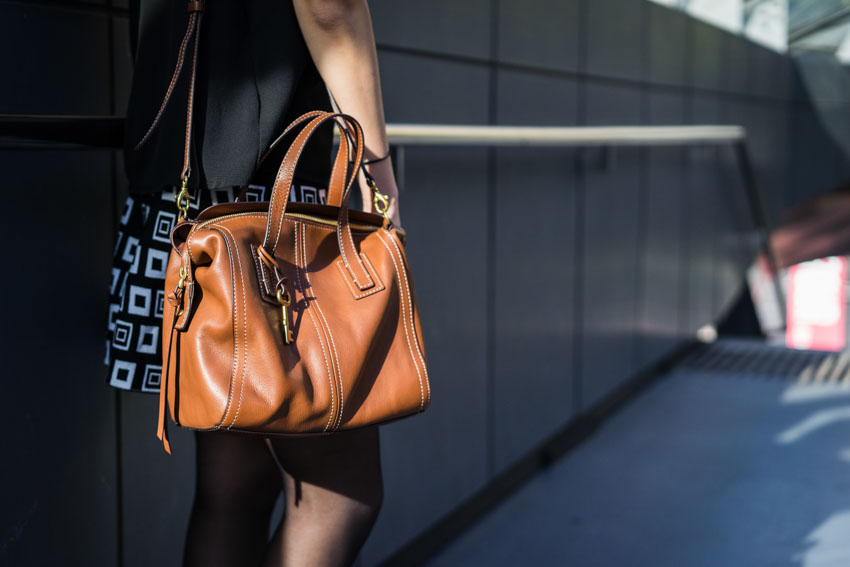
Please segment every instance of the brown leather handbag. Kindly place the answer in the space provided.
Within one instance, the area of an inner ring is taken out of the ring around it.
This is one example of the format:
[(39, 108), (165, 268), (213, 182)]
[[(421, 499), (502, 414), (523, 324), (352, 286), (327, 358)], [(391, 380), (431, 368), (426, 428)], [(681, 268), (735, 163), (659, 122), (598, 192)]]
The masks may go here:
[[(349, 210), (349, 199), (363, 156), (363, 133), (355, 118), (342, 114), (316, 111), (297, 119), (291, 128), (307, 122), (286, 153), (274, 183), (270, 202), (236, 202), (210, 206), (194, 220), (181, 222), (172, 229), (172, 249), (165, 283), (167, 298), (163, 319), (163, 372), (157, 434), (170, 454), (165, 415), (166, 402), (176, 425), (198, 430), (224, 430), (271, 435), (322, 434), (386, 422), (426, 410), (431, 397), (421, 327), (410, 271), (399, 232), (384, 215)], [(296, 163), (314, 131), (325, 123), (335, 124), (352, 136), (351, 148), (343, 133), (329, 183), (328, 205), (288, 202)]]
[[(166, 424), (166, 404), (176, 425), (198, 430), (221, 430), (269, 435), (317, 435), (386, 422), (424, 411), (431, 400), (423, 339), (411, 275), (403, 245), (404, 233), (384, 215), (349, 210), (350, 195), (362, 163), (364, 147), (362, 128), (352, 116), (315, 110), (298, 118), (271, 146), (302, 128), (286, 153), (275, 180), (269, 202), (243, 202), (225, 203), (206, 208), (195, 220), (186, 220), (189, 202), (190, 148), (192, 136), (192, 113), (203, 0), (188, 1), (188, 25), (171, 82), (151, 126), (136, 148), (150, 139), (172, 95), (191, 42), (192, 46), (181, 192), (176, 197), (180, 220), (171, 233), (172, 246), (166, 277), (163, 322), (163, 361), (157, 434), (170, 454)], [(327, 205), (289, 202), (289, 195), (297, 162), (316, 128), (334, 123), (344, 133), (332, 168)], [(376, 206), (384, 198), (371, 180)]]

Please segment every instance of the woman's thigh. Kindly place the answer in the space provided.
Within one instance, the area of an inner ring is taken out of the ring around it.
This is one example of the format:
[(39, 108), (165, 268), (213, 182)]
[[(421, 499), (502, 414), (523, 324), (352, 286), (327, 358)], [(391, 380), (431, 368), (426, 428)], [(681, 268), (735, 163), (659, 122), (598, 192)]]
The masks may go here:
[(378, 507), (382, 497), (382, 481), (379, 439), (377, 426), (339, 432), (326, 436), (300, 437), (271, 437), (268, 442), (274, 456), (285, 473), (285, 480), (289, 501), (287, 507), (298, 507), (302, 501), (314, 494), (317, 498), (324, 493), (326, 498), (352, 501)]
[(196, 432), (196, 489), (200, 496), (211, 495), (210, 502), (224, 506), (255, 506), (260, 508), (271, 507), (281, 488), (280, 472), (268, 450), (263, 437), (236, 434), (228, 432), (215, 431), (213, 432)]

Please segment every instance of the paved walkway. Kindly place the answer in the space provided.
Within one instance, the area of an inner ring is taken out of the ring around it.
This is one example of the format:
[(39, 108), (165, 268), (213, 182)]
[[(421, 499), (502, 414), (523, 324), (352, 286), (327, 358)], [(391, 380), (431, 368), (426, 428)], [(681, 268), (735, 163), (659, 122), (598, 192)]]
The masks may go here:
[(669, 373), (607, 422), (591, 439), (534, 478), (429, 563), (431, 567), (446, 566), (702, 567), (846, 567), (850, 566), (850, 387), (845, 383), (812, 384), (817, 368), (803, 368), (802, 379), (785, 376), (774, 368), (772, 373), (701, 369), (690, 366)]

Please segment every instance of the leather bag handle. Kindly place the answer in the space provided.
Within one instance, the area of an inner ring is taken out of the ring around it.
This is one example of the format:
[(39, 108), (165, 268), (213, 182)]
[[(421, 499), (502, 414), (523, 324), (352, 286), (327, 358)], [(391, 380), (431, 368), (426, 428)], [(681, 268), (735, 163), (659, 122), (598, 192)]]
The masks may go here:
[[(297, 118), (271, 143), (269, 147), (259, 160), (255, 169), (254, 176), (259, 171), (267, 159), (278, 145), (289, 136), (295, 133), (297, 127), (301, 126), (307, 121), (325, 113), (327, 111), (315, 110), (306, 113)], [(330, 179), (327, 204), (334, 206), (340, 206), (344, 187), (345, 177), (339, 177), (335, 162)], [(244, 185), (241, 190), (235, 201), (244, 201), (248, 190), (248, 185)]]
[[(262, 247), (273, 257), (278, 247), (295, 168), (305, 146), (318, 127), (331, 120), (342, 130), (341, 142), (334, 169), (338, 171), (345, 169), (346, 179), (339, 209), (337, 228), (337, 240), (343, 263), (355, 283), (361, 291), (371, 288), (375, 285), (366, 269), (354, 244), (349, 221), (349, 204), (351, 189), (356, 179), (363, 157), (364, 149), (363, 132), (361, 126), (353, 117), (340, 113), (323, 112), (314, 118), (300, 132), (288, 150), (278, 171), (273, 188), (269, 208), (267, 227)], [(348, 144), (344, 126), (354, 135), (353, 147), (355, 154), (351, 171), (347, 172)]]

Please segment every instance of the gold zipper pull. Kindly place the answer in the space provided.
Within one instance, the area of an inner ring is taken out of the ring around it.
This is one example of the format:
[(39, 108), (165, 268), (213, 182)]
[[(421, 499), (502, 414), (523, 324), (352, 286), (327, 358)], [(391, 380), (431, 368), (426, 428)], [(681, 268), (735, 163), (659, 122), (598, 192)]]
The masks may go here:
[(282, 312), (282, 320), (284, 343), (286, 344), (290, 344), (294, 341), (292, 331), (289, 326), (289, 318), (287, 308), (291, 303), (291, 297), (287, 289), (286, 291), (284, 280), (282, 280), (279, 284), (276, 295), (277, 300), (281, 306)]

